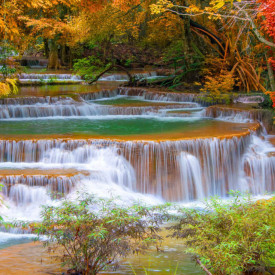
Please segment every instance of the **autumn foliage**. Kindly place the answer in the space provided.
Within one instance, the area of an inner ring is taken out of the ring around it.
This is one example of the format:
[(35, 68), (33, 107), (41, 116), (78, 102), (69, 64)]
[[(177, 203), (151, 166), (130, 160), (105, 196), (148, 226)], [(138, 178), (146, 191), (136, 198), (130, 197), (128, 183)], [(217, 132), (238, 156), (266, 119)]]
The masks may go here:
[(271, 0), (258, 0), (259, 6), (258, 11), (259, 9), (259, 13), (258, 16), (264, 18), (262, 22), (261, 21), (262, 27), (262, 28), (273, 40), (274, 43), (275, 41), (275, 1)]
[[(191, 0), (187, 2), (166, 0), (74, 0), (70, 1), (62, 0), (2, 0), (0, 12), (0, 35), (6, 40), (18, 51), (19, 55), (37, 54), (48, 59), (48, 69), (55, 69), (72, 68), (82, 57), (97, 61), (92, 66), (99, 64), (103, 66), (114, 62), (128, 67), (138, 62), (142, 66), (151, 65), (168, 67), (170, 71), (174, 69), (176, 76), (176, 81), (169, 82), (174, 87), (182, 82), (186, 81), (188, 73), (195, 71), (193, 81), (199, 81), (204, 85), (218, 82), (221, 90), (258, 91), (274, 90), (272, 82), (270, 68), (275, 68), (274, 50), (275, 36), (275, 0), (251, 0), (247, 2), (239, 0), (211, 0), (207, 6), (202, 0), (196, 1)], [(204, 70), (209, 57), (217, 61), (212, 64), (216, 69), (216, 74), (207, 74)], [(122, 54), (117, 54), (118, 49)], [(222, 88), (227, 83), (226, 89)]]

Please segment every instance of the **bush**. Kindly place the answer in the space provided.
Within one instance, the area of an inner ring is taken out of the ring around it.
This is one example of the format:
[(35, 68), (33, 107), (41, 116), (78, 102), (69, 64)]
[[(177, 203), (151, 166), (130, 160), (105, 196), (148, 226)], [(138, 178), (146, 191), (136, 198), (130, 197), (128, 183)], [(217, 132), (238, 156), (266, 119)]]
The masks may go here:
[(269, 271), (270, 267), (275, 266), (275, 199), (266, 200), (255, 202), (248, 200), (244, 202), (237, 195), (233, 204), (230, 206), (215, 198), (207, 202), (205, 211), (181, 209), (182, 215), (178, 224), (170, 228), (173, 237), (184, 239), (187, 247), (186, 252), (190, 253), (197, 257), (213, 274), (234, 274), (234, 275), (252, 272), (260, 272)]
[(259, 107), (267, 109), (272, 109), (273, 107), (273, 102), (271, 98), (270, 93), (266, 93), (265, 95), (263, 92), (262, 96), (264, 99), (265, 100), (261, 103), (259, 103)]
[(205, 78), (205, 82), (204, 86), (201, 90), (203, 93), (201, 97), (201, 99), (208, 103), (213, 103), (228, 104), (232, 103), (233, 94), (232, 91), (236, 80), (231, 73), (226, 71), (222, 71), (219, 75), (213, 76), (206, 76)]
[(105, 68), (105, 64), (100, 60), (102, 59), (95, 57), (97, 56), (91, 56), (84, 58), (75, 60), (74, 66), (73, 67), (75, 72), (81, 76), (88, 80), (93, 78), (95, 74), (96, 74), (101, 71)]
[(131, 253), (137, 253), (143, 251), (152, 243), (158, 243), (161, 239), (158, 234), (160, 224), (164, 216), (154, 214), (154, 210), (136, 205), (131, 207), (125, 208), (118, 206), (112, 201), (100, 200), (90, 196), (85, 196), (84, 198), (80, 198), (78, 202), (64, 201), (60, 207), (45, 206), (42, 212), (42, 222), (37, 227), (35, 231), (39, 236), (46, 235), (48, 238), (45, 245), (50, 247), (53, 252), (57, 250), (63, 252), (60, 260), (72, 270), (70, 271), (79, 274), (96, 274), (111, 265), (115, 267), (119, 258), (125, 257)]

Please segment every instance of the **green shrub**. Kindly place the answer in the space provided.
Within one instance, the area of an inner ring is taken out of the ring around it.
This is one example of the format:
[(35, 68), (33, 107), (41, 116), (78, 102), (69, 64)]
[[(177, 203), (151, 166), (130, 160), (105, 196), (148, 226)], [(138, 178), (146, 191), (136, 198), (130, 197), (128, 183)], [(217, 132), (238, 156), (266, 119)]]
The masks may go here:
[(75, 60), (74, 66), (73, 67), (75, 72), (83, 77), (88, 80), (93, 78), (95, 74), (96, 74), (101, 71), (105, 68), (105, 64), (99, 58), (95, 56), (91, 56), (84, 58)]
[(57, 250), (60, 256), (60, 250), (63, 252), (60, 257), (63, 263), (76, 273), (85, 274), (96, 274), (111, 265), (116, 265), (119, 258), (125, 257), (131, 253), (137, 253), (146, 249), (149, 244), (156, 243), (161, 239), (158, 234), (160, 224), (162, 220), (162, 216), (158, 214), (154, 214), (153, 209), (142, 207), (137, 205), (126, 208), (118, 206), (112, 201), (100, 200), (90, 196), (85, 196), (84, 198), (80, 198), (78, 202), (64, 201), (60, 207), (52, 207), (48, 206), (44, 207), (42, 214), (43, 221), (37, 226), (35, 231), (39, 236), (46, 235), (47, 239), (44, 244), (50, 247), (53, 252)]
[(205, 211), (181, 209), (182, 214), (180, 220), (177, 225), (170, 228), (173, 232), (172, 236), (178, 238), (183, 238), (187, 247), (186, 252), (190, 253), (197, 257), (213, 274), (227, 274), (234, 275), (252, 272), (260, 272), (268, 271), (270, 267), (275, 266), (275, 199), (265, 200), (254, 202), (247, 200), (244, 202), (236, 195), (233, 205), (229, 205), (216, 198), (207, 202)]
[(259, 103), (259, 107), (267, 109), (273, 109), (273, 104), (272, 99), (271, 99), (269, 94), (264, 94), (260, 95), (264, 98), (264, 101), (261, 103)]

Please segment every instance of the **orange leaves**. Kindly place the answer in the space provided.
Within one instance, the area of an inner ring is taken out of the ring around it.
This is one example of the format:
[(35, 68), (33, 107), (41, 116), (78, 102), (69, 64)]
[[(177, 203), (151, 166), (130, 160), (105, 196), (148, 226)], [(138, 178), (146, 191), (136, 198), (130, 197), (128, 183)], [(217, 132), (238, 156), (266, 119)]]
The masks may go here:
[(79, 8), (80, 3), (81, 5), (81, 0), (69, 0), (71, 1), (63, 0), (28, 0), (24, 3), (21, 4), (22, 0), (13, 0), (17, 2), (21, 9), (19, 16), (17, 18), (20, 23), (24, 23), (27, 28), (27, 33), (31, 32), (32, 36), (42, 36), (43, 38), (54, 39), (58, 37), (59, 41), (65, 41), (70, 35), (70, 28), (68, 25), (68, 21), (72, 16), (74, 11)]
[(91, 12), (94, 13), (104, 8), (104, 5), (108, 4), (106, 0), (81, 0), (80, 3), (81, 8), (85, 11)]
[(112, 5), (117, 8), (123, 11), (127, 11), (132, 7), (137, 5), (141, 3), (141, 1), (139, 0), (134, 0), (130, 1), (124, 0), (113, 0), (113, 1)]
[(186, 7), (186, 12), (192, 14), (198, 13), (199, 12), (203, 12), (203, 10), (201, 10), (198, 6), (191, 4), (187, 9)]
[(21, 19), (24, 19), (26, 23), (26, 26), (31, 27), (32, 27), (32, 33), (35, 34), (41, 34), (46, 38), (50, 38), (48, 39), (54, 38), (57, 34), (61, 34), (65, 32), (67, 27), (66, 23), (61, 21), (61, 20), (50, 18), (33, 19), (29, 19), (28, 17), (21, 17)]
[(273, 103), (273, 107), (275, 110), (275, 91), (272, 92), (269, 91), (265, 93), (268, 94), (270, 97)]
[(15, 37), (19, 34), (18, 27), (17, 16), (19, 12), (17, 5), (12, 1), (5, 1), (0, 7), (0, 33), (1, 37), (5, 37), (10, 40), (13, 41)]
[(113, 7), (122, 11), (127, 11), (131, 8), (141, 3), (141, 0), (134, 0), (130, 1), (126, 0), (115, 0), (111, 1), (103, 0), (80, 0), (80, 6), (85, 10), (93, 13), (101, 10), (107, 7), (108, 5)]

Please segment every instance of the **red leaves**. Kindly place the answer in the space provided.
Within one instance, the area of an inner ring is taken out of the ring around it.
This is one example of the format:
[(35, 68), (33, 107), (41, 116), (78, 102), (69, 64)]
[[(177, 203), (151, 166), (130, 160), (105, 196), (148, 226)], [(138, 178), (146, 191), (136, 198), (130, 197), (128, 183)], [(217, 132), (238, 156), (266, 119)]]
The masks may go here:
[(271, 65), (274, 71), (275, 71), (275, 59), (271, 57), (268, 59), (268, 61)]
[(258, 0), (257, 2), (260, 4), (258, 9), (260, 13), (264, 18), (264, 19), (262, 22), (262, 28), (273, 40), (275, 43), (275, 1), (273, 0)]

